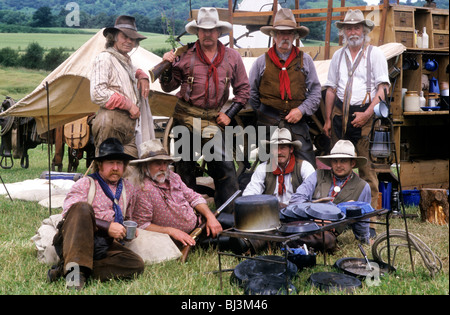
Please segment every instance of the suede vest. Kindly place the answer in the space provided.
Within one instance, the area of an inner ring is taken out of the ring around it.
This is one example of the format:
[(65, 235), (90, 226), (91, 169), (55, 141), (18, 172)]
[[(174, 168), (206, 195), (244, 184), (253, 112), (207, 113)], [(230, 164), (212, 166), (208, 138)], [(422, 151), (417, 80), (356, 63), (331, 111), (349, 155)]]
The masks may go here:
[[(332, 203), (336, 204), (353, 200), (354, 201), (358, 200), (366, 184), (366, 182), (357, 175), (353, 173), (353, 177), (351, 178), (337, 195)], [(320, 169), (316, 170), (317, 176), (317, 183), (316, 188), (313, 195), (313, 199), (317, 199), (321, 198), (328, 197), (329, 192), (333, 183), (331, 170)]]
[(265, 70), (261, 80), (259, 90), (261, 103), (270, 106), (281, 111), (288, 111), (299, 106), (306, 98), (306, 77), (302, 71), (303, 67), (303, 52), (301, 51), (291, 62), (287, 69), (290, 81), (292, 100), (288, 99), (287, 93), (284, 100), (281, 100), (279, 76), (280, 70), (271, 60), (267, 52), (265, 55), (266, 63)]
[[(296, 164), (293, 171), (291, 175), (291, 180), (293, 188), (293, 192), (295, 192), (302, 182), (301, 169), (303, 160), (299, 159), (296, 159)], [(272, 173), (274, 172), (267, 172), (266, 175), (264, 182), (265, 188), (263, 194), (267, 194), (271, 195), (275, 193), (275, 191), (277, 180), (277, 176)]]

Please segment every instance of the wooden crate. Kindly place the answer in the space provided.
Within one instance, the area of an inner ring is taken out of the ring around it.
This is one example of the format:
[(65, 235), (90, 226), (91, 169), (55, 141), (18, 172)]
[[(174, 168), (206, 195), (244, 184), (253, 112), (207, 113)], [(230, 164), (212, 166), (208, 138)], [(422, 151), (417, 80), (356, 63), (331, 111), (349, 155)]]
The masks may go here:
[(412, 31), (395, 31), (395, 37), (397, 42), (400, 43), (409, 48), (414, 48), (414, 32)]
[(442, 34), (434, 33), (433, 36), (433, 48), (444, 48), (449, 47), (449, 35), (447, 34)]

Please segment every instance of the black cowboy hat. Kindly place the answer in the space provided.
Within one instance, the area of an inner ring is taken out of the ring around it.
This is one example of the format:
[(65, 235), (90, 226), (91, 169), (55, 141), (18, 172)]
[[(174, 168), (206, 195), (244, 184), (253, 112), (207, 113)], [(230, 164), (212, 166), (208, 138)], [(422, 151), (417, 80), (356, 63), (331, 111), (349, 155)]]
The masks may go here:
[(108, 138), (100, 144), (99, 149), (99, 153), (94, 159), (98, 161), (109, 160), (125, 160), (127, 161), (136, 159), (132, 156), (124, 153), (124, 148), (122, 144), (118, 139), (114, 138)]

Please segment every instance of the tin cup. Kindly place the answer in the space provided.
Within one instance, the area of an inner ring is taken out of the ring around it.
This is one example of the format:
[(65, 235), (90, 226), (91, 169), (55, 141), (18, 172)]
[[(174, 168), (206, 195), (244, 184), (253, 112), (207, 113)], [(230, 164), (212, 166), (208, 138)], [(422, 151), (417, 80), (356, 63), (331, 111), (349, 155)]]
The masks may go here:
[(125, 240), (133, 240), (135, 237), (137, 225), (137, 223), (133, 221), (124, 221), (123, 224), (125, 226), (126, 230), (126, 235)]

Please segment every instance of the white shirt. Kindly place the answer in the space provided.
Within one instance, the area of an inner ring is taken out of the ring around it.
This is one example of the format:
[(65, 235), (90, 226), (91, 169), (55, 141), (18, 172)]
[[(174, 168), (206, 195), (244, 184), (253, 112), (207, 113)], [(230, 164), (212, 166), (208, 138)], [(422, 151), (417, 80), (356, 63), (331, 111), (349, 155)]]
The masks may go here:
[[(260, 195), (264, 193), (265, 187), (264, 183), (266, 175), (267, 161), (257, 166), (251, 178), (251, 180), (244, 191), (242, 195), (244, 196), (251, 195)], [(292, 183), (292, 173), (290, 173), (285, 175), (284, 181), (286, 190), (284, 194), (281, 196), (278, 195), (278, 180), (276, 183), (275, 189), (273, 195), (277, 197), (279, 202), (288, 205), (292, 194), (294, 193)], [(311, 174), (315, 172), (314, 167), (308, 162), (304, 160), (302, 164), (301, 171), (302, 182)]]
[[(356, 69), (353, 78), (352, 95), (350, 105), (361, 105), (365, 99), (366, 93), (367, 59), (367, 48), (364, 52), (361, 48), (357, 56), (353, 61), (350, 52), (346, 45), (335, 52), (330, 63), (327, 80), (324, 86), (333, 88), (337, 88), (337, 96), (342, 101), (344, 97), (344, 92), (349, 76), (345, 56), (342, 56), (340, 66), (338, 65), (341, 53), (345, 49), (344, 53), (347, 54), (351, 62), (352, 66), (357, 59), (360, 53), (364, 53), (360, 62)], [(376, 94), (378, 85), (382, 83), (390, 84), (387, 62), (386, 58), (382, 50), (373, 45), (370, 57), (371, 65), (371, 72), (372, 76), (371, 81), (371, 99), (373, 100)], [(338, 78), (338, 70), (340, 71), (339, 78), (339, 82), (337, 82)], [(369, 102), (368, 98), (365, 102)]]

